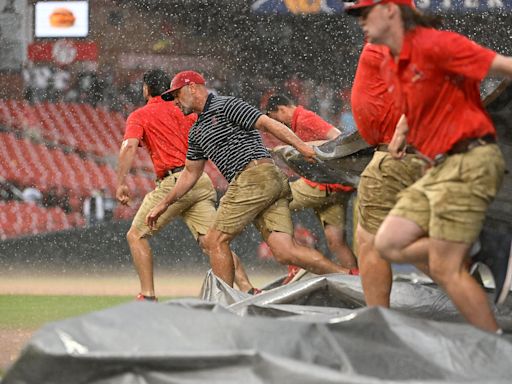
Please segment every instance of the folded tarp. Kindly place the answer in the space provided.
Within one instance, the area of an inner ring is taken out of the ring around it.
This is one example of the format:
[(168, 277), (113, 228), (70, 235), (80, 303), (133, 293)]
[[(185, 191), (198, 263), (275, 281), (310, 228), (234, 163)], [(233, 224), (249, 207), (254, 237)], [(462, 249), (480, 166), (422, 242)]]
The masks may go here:
[[(392, 306), (397, 309), (365, 308), (359, 278), (341, 275), (315, 276), (253, 296), (234, 290), (210, 274), (206, 278), (202, 293), (203, 298), (216, 300), (184, 299), (158, 304), (143, 302), (135, 302), (75, 318), (46, 325), (33, 336), (16, 362), (6, 374), (2, 384), (45, 383), (143, 384), (192, 383), (280, 383), (308, 384), (313, 383), (510, 383), (512, 376), (512, 346), (509, 335), (500, 337), (477, 329), (463, 322), (445, 295), (435, 285), (396, 280), (393, 287)], [(506, 330), (512, 330), (512, 306), (510, 300), (498, 312), (498, 319)]]

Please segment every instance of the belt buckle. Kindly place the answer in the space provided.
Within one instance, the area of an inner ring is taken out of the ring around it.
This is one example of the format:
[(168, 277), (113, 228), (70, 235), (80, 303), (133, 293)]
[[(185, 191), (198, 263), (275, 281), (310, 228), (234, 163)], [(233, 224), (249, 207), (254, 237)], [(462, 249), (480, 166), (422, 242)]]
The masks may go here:
[(488, 144), (490, 143), (483, 138), (481, 136), (479, 139), (478, 137), (477, 144), (478, 142), (478, 146), (483, 146)]
[(433, 159), (434, 166), (440, 164), (446, 160), (447, 156), (445, 153), (439, 153), (441, 154), (437, 154)]

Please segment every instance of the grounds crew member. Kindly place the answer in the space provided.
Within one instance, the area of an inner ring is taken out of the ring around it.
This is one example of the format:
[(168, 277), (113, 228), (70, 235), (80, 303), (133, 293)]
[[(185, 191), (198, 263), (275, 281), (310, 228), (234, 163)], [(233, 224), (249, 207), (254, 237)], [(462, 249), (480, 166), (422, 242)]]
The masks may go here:
[(190, 130), (186, 165), (175, 187), (147, 216), (147, 224), (151, 227), (158, 225), (158, 218), (168, 207), (179, 203), (183, 195), (194, 186), (200, 177), (206, 160), (210, 158), (230, 184), (220, 203), (214, 225), (208, 232), (205, 245), (214, 274), (229, 285), (233, 285), (234, 271), (233, 259), (230, 255), (229, 244), (249, 223), (254, 222), (278, 261), (284, 264), (293, 264), (317, 274), (336, 273), (349, 273), (349, 270), (334, 263), (315, 250), (295, 244), (292, 237), (293, 227), (288, 204), (291, 194), (287, 178), (273, 162), (261, 139), (258, 129), (268, 131), (282, 141), (293, 146), (307, 159), (314, 161), (314, 149), (303, 142), (284, 125), (270, 118), (238, 98), (212, 95), (208, 93), (204, 79), (199, 73), (192, 71), (179, 72), (173, 79), (170, 90), (162, 97), (175, 101), (176, 105), (187, 115), (195, 112), (199, 114), (198, 120)]
[[(421, 177), (424, 166), (415, 154), (406, 154), (401, 162), (394, 160), (388, 150), (387, 145), (391, 140), (401, 113), (388, 92), (387, 85), (380, 75), (380, 66), (388, 51), (387, 47), (370, 44), (365, 44), (360, 57), (351, 93), (351, 101), (353, 114), (359, 133), (368, 143), (376, 148), (373, 158), (362, 173), (358, 187), (358, 223), (356, 231), (359, 269), (366, 302), (368, 306), (380, 306), (389, 307), (392, 282), (392, 271), (390, 262), (382, 257), (376, 249), (374, 243), (376, 233), (384, 219), (396, 203), (399, 192), (412, 184)], [(424, 265), (417, 265), (421, 269), (425, 271)]]
[[(329, 250), (336, 256), (341, 265), (349, 269), (357, 268), (357, 263), (353, 253), (345, 241), (345, 217), (346, 207), (353, 191), (352, 187), (339, 184), (324, 184), (314, 182), (302, 177), (290, 183), (293, 198), (289, 206), (291, 211), (302, 210), (308, 208), (313, 209), (323, 228)], [(301, 106), (296, 106), (290, 99), (283, 95), (274, 95), (269, 98), (265, 109), (268, 116), (288, 126), (300, 139), (313, 145), (319, 145), (328, 140), (338, 137), (341, 133), (338, 129), (330, 124), (315, 113)]]
[[(148, 239), (167, 225), (171, 220), (182, 217), (193, 235), (204, 249), (204, 236), (212, 225), (215, 214), (216, 194), (210, 179), (204, 172), (199, 175), (197, 184), (177, 203), (164, 212), (158, 224), (150, 229), (145, 223), (146, 214), (168, 193), (173, 189), (180, 174), (184, 170), (188, 131), (198, 116), (194, 115), (185, 116), (174, 104), (164, 102), (160, 96), (169, 87), (170, 77), (161, 70), (150, 70), (143, 75), (143, 92), (147, 104), (131, 113), (127, 120), (125, 133), (118, 160), (116, 198), (123, 204), (128, 205), (131, 198), (126, 178), (131, 168), (138, 146), (144, 143), (148, 150), (156, 173), (156, 188), (147, 194), (137, 213), (127, 234), (127, 238), (133, 261), (139, 277), (141, 289), (138, 300), (156, 300), (153, 273), (153, 258)], [(247, 291), (252, 288), (240, 264), (235, 260), (237, 266), (237, 284), (241, 290)]]
[[(387, 81), (389, 90), (401, 112), (406, 115), (407, 123), (398, 125), (390, 145), (390, 151), (397, 158), (403, 157), (408, 144), (428, 159), (429, 170), (420, 179), (400, 193), (397, 203), (381, 225), (375, 239), (375, 244), (381, 255), (391, 262), (402, 263), (428, 262), (430, 276), (447, 294), (468, 322), (482, 329), (493, 332), (500, 331), (484, 290), (469, 274), (464, 265), (464, 259), (480, 233), (488, 206), (495, 196), (502, 182), (505, 166), (502, 154), (495, 142), (495, 127), (480, 101), (479, 83), (488, 73), (512, 77), (512, 59), (482, 47), (460, 34), (434, 29), (438, 24), (436, 20), (416, 10), (411, 0), (381, 0), (378, 4), (371, 0), (362, 0), (347, 9), (348, 13), (359, 17), (360, 24), (369, 42), (386, 46), (390, 49), (381, 66), (383, 77)], [(494, 259), (504, 261), (503, 268), (493, 271), (510, 277), (512, 266), (508, 257)], [(497, 288), (498, 301), (508, 293), (509, 285)], [(494, 274), (495, 282), (508, 280)]]

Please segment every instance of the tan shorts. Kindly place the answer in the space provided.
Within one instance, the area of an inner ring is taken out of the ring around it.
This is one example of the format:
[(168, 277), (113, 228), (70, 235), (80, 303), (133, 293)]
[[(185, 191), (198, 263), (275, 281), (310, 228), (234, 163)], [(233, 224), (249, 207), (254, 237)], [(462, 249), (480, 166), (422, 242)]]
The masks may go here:
[(264, 163), (245, 170), (232, 180), (225, 194), (220, 201), (214, 228), (228, 234), (235, 235), (241, 232), (248, 223), (253, 222), (265, 240), (272, 231), (284, 232), (293, 235), (293, 226), (288, 204), (291, 199), (291, 193), (287, 178), (274, 164)]
[(133, 220), (132, 225), (138, 229), (143, 237), (148, 237), (153, 235), (159, 231), (175, 218), (182, 217), (195, 238), (197, 239), (199, 235), (204, 235), (212, 226), (215, 219), (216, 212), (215, 208), (216, 194), (212, 183), (209, 177), (204, 173), (190, 191), (165, 211), (157, 221), (156, 229), (151, 231), (145, 223), (145, 219), (150, 210), (156, 206), (174, 187), (178, 178), (180, 173), (176, 173), (158, 181), (155, 189), (147, 194)]
[(422, 176), (425, 163), (414, 155), (408, 154), (401, 160), (395, 160), (388, 152), (380, 151), (376, 151), (371, 161), (363, 172), (357, 189), (358, 207), (358, 222), (364, 229), (370, 233), (375, 234), (385, 218), (397, 202), (398, 198), (398, 193), (411, 185)]
[(300, 210), (312, 208), (324, 227), (327, 224), (336, 226), (342, 228), (344, 227), (346, 206), (352, 192), (329, 192), (318, 187), (313, 187), (308, 184), (302, 178), (290, 183), (293, 198), (289, 206), (292, 211)]
[(477, 238), (481, 230), (488, 206), (494, 198), (503, 180), (505, 165), (503, 157), (499, 148), (496, 144), (489, 144), (472, 149), (468, 152), (449, 156), (444, 162), (431, 169), (419, 180), (407, 189), (400, 193), (398, 202), (391, 212), (391, 214), (409, 219), (415, 222), (432, 238), (456, 242), (471, 243)]

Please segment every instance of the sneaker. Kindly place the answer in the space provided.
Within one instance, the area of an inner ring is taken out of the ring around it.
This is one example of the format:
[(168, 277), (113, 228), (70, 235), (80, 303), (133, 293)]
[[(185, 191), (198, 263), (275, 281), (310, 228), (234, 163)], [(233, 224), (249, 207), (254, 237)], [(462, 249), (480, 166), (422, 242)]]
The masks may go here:
[(306, 270), (294, 265), (288, 265), (288, 273), (284, 280), (283, 279), (282, 285), (285, 285), (298, 280), (299, 279), (307, 272)]
[(146, 296), (141, 293), (140, 293), (136, 296), (135, 300), (138, 301), (142, 301), (157, 302), (158, 300), (159, 299), (155, 296)]
[(493, 277), (495, 285), (495, 296), (494, 300), (496, 304), (503, 304), (509, 294), (512, 283), (512, 236), (508, 234), (496, 233), (487, 230), (483, 230), (480, 236), (481, 244), (481, 251), (473, 257), (474, 262), (482, 264), (488, 267)]

